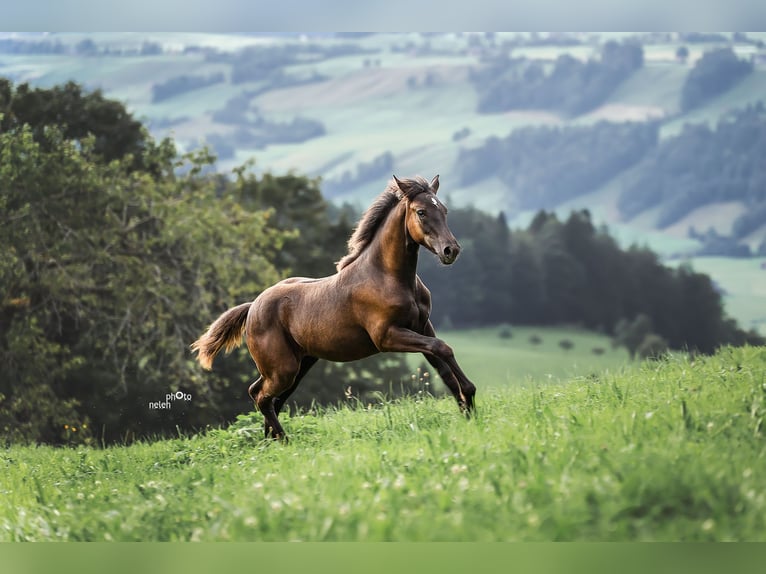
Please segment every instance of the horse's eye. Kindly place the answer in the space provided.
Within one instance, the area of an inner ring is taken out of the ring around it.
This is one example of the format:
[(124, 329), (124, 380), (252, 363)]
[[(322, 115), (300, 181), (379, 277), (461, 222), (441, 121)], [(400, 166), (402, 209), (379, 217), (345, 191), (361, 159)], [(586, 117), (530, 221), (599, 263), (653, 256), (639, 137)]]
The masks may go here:
[(422, 219), (425, 218), (426, 213), (425, 210), (421, 209), (418, 209), (416, 212), (418, 216)]

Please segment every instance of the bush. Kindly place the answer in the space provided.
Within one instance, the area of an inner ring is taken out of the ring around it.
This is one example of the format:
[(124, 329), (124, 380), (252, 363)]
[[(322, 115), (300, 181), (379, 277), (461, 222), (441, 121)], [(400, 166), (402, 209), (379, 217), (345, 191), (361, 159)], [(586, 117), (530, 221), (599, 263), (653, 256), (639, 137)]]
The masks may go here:
[(572, 349), (574, 347), (574, 343), (570, 340), (568, 339), (564, 339), (559, 341), (559, 345), (564, 351), (568, 351)]
[(219, 73), (208, 75), (209, 76), (185, 75), (171, 78), (164, 82), (152, 85), (152, 101), (155, 103), (160, 102), (180, 94), (199, 89), (225, 81), (224, 73)]
[(739, 59), (733, 50), (729, 47), (705, 53), (690, 72), (682, 89), (681, 98), (681, 109), (686, 112), (702, 104), (709, 99), (726, 91), (753, 71), (753, 63)]
[(668, 349), (667, 341), (657, 334), (649, 333), (646, 336), (638, 347), (637, 352), (638, 357), (642, 359), (659, 359)]

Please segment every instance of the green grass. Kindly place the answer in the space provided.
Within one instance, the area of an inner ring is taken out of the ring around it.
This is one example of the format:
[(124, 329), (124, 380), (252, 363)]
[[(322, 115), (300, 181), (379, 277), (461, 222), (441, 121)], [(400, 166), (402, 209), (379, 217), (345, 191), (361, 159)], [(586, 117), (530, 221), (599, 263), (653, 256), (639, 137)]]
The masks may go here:
[[(609, 370), (615, 371), (626, 365), (630, 359), (623, 348), (613, 349), (608, 336), (573, 328), (551, 327), (515, 327), (510, 327), (511, 339), (498, 336), (503, 327), (449, 331), (441, 330), (436, 333), (452, 347), (462, 368), (475, 383), (482, 388), (491, 388), (522, 385), (531, 380), (542, 381), (561, 381), (576, 376), (586, 376), (594, 372)], [(574, 344), (567, 352), (558, 345), (565, 338)], [(412, 356), (413, 365), (423, 363), (421, 356)], [(534, 335), (542, 341), (537, 345), (529, 341)], [(594, 354), (593, 348), (601, 348), (604, 354)]]
[(662, 362), (632, 366), (619, 373), (594, 374), (555, 384), (530, 381), (522, 387), (508, 386), (480, 391), (477, 417), (465, 421), (451, 400), (430, 398), (384, 403), (370, 410), (347, 408), (310, 415), (284, 417), (291, 441), (288, 445), (262, 443), (260, 416), (243, 416), (231, 427), (190, 437), (101, 449), (82, 448), (12, 447), (0, 452), (0, 541), (313, 540), (419, 541), (656, 540), (665, 541), (766, 540), (766, 446), (762, 419), (766, 416), (766, 348), (725, 349), (715, 357), (690, 359), (679, 355)]

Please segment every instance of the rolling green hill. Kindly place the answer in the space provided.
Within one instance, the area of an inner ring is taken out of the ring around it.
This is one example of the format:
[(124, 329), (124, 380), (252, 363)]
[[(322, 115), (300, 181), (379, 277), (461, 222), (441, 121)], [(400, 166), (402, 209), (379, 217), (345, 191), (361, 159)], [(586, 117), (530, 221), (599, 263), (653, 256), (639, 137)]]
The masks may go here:
[[(502, 34), (378, 34), (355, 37), (329, 36), (148, 33), (15, 35), (0, 34), (0, 74), (15, 81), (47, 86), (73, 80), (121, 100), (159, 136), (171, 134), (182, 148), (192, 149), (209, 140), (220, 148), (219, 170), (226, 171), (255, 156), (257, 171), (296, 171), (322, 177), (328, 190), (345, 177), (354, 181), (330, 197), (362, 209), (382, 188), (390, 173), (432, 175), (440, 172), (444, 193), (453, 204), (472, 204), (490, 212), (504, 209), (513, 193), (496, 176), (460, 187), (459, 151), (481, 145), (490, 137), (504, 137), (519, 127), (585, 125), (598, 121), (659, 121), (662, 140), (674, 137), (689, 122), (713, 124), (731, 109), (766, 100), (766, 72), (760, 35), (732, 45), (738, 56), (755, 61), (755, 71), (728, 91), (687, 113), (680, 112), (680, 95), (688, 74), (703, 53), (720, 45), (683, 41), (674, 34), (642, 35), (644, 65), (619, 85), (599, 107), (574, 118), (553, 110), (525, 109), (492, 114), (477, 114), (477, 91), (471, 83), (472, 72), (513, 42), (512, 54), (550, 67), (564, 53), (582, 61), (596, 57), (606, 39), (624, 40), (626, 35), (580, 34), (567, 37)], [(670, 229), (655, 228), (661, 204), (627, 220), (616, 207), (618, 195), (635, 177), (630, 168), (597, 189), (557, 207), (559, 211), (586, 207), (598, 223), (605, 223), (622, 242), (646, 244), (666, 256), (684, 256), (700, 245), (686, 234), (688, 227), (730, 229), (736, 208), (714, 204), (690, 212)], [(325, 133), (304, 141), (258, 144), (248, 135), (259, 120), (284, 125), (300, 117), (322, 124)], [(152, 86), (182, 76), (206, 76), (222, 72), (225, 81), (153, 102)], [(766, 300), (759, 289), (743, 298), (733, 291), (726, 297), (730, 314), (746, 323), (756, 307), (766, 308)], [(235, 82), (235, 71), (259, 50), (285, 59), (284, 65), (262, 68), (249, 81)], [(393, 160), (386, 170), (353, 179), (362, 165), (388, 152)], [(747, 282), (763, 285), (763, 274), (744, 260), (729, 263)], [(743, 239), (754, 249), (766, 238), (766, 224)], [(224, 123), (217, 114), (235, 97), (234, 118)], [(533, 212), (506, 213), (510, 222), (528, 221)], [(676, 51), (683, 44), (690, 52), (684, 63), (677, 59)]]
[(264, 443), (260, 415), (243, 415), (232, 426), (187, 437), (97, 449), (11, 446), (0, 453), (0, 541), (710, 541), (764, 541), (766, 534), (765, 458), (763, 436), (766, 348), (723, 349), (713, 357), (674, 356), (612, 372), (600, 372), (559, 382), (534, 377), (523, 386), (479, 390), (476, 416), (466, 422), (450, 399), (415, 398), (284, 416), (290, 444)]

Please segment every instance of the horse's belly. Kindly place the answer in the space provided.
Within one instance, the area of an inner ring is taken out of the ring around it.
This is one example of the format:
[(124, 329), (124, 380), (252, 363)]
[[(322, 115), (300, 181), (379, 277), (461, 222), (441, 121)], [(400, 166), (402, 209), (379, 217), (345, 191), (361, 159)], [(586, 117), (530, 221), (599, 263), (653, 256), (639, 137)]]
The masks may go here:
[(346, 362), (361, 359), (379, 352), (367, 332), (360, 328), (341, 329), (329, 324), (326, 328), (303, 341), (297, 341), (304, 349), (308, 355), (335, 362)]
[(273, 324), (276, 319), (306, 355), (337, 362), (353, 361), (375, 354), (378, 350), (366, 330), (354, 317), (350, 310), (352, 306), (352, 294), (336, 284), (336, 276), (314, 280), (305, 278), (291, 278), (264, 292), (260, 298), (262, 303), (260, 306), (264, 311), (259, 319), (265, 325)]

